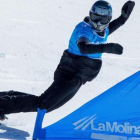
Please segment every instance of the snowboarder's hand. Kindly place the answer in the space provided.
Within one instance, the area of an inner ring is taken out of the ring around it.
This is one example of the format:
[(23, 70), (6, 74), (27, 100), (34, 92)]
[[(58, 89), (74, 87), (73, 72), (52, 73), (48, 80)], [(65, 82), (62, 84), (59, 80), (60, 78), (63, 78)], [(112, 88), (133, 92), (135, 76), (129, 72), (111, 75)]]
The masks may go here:
[(123, 48), (120, 44), (116, 43), (107, 43), (109, 44), (105, 44), (105, 46), (103, 48), (103, 52), (116, 54), (121, 55), (123, 52)]
[(122, 10), (122, 16), (128, 19), (135, 5), (135, 2), (133, 1), (128, 1), (123, 5)]

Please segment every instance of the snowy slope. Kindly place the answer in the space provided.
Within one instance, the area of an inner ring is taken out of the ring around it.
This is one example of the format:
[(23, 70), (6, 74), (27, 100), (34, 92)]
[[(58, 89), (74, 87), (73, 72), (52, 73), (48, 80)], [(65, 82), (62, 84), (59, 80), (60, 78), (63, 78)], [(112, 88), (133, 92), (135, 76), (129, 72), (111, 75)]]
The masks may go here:
[[(64, 50), (67, 49), (69, 39), (76, 24), (82, 21), (85, 16), (88, 15), (89, 10), (94, 2), (93, 0), (39, 0), (0, 0), (0, 86), (0, 91), (14, 90), (21, 91), (32, 94), (39, 95), (45, 91), (53, 81), (53, 73), (57, 66)], [(108, 42), (120, 43), (124, 48), (124, 52), (121, 56), (106, 54), (103, 55), (103, 66), (99, 75), (95, 80), (83, 86), (73, 99), (59, 109), (52, 112), (46, 115), (44, 121), (43, 126), (49, 125), (59, 120), (78, 108), (82, 105), (125, 78), (131, 75), (140, 69), (140, 51), (139, 47), (140, 45), (139, 41), (140, 31), (139, 26), (140, 18), (139, 0), (135, 0), (136, 4), (135, 8), (130, 18), (125, 25), (109, 37)], [(9, 120), (5, 121), (3, 125), (0, 128), (0, 140), (10, 140), (8, 139), (17, 140), (21, 139), (31, 140), (33, 130), (35, 121), (36, 113), (20, 113), (16, 114), (8, 115)], [(120, 15), (121, 7), (127, 0), (109, 0), (113, 8), (113, 19), (117, 18)]]

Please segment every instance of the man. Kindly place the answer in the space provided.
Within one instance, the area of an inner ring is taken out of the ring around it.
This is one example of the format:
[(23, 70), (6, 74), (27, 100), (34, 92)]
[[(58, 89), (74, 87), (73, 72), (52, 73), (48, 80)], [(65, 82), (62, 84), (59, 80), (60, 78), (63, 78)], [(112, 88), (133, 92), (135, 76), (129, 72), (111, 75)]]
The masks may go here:
[(82, 22), (78, 24), (74, 30), (70, 39), (69, 45), (68, 49), (64, 51), (63, 55), (59, 64), (54, 74), (54, 81), (50, 87), (40, 96), (37, 96), (16, 91), (0, 92), (0, 120), (6, 119), (5, 114), (17, 113), (22, 112), (33, 112), (37, 111), (37, 108), (43, 109), (47, 109), (47, 112), (57, 109), (63, 105), (73, 97), (82, 85), (88, 81), (92, 81), (98, 74), (101, 68), (102, 64), (102, 58), (101, 60), (102, 53), (111, 53), (121, 55), (123, 52), (123, 48), (120, 44), (112, 43), (106, 44), (108, 36), (125, 23), (129, 17), (134, 7), (135, 2), (131, 1), (126, 2), (122, 8), (122, 12), (120, 17), (110, 22), (112, 17), (112, 8), (110, 4), (106, 1), (102, 0), (95, 2), (90, 11), (89, 17), (86, 17)]

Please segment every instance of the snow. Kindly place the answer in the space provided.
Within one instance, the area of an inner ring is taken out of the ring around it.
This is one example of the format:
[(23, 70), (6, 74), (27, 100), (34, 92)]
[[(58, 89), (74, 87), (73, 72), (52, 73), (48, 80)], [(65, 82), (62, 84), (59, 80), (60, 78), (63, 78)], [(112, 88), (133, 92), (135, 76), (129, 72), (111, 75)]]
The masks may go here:
[[(94, 2), (93, 0), (40, 0), (0, 0), (0, 76), (0, 91), (6, 91), (11, 90), (20, 91), (36, 95), (39, 95), (45, 91), (53, 81), (53, 74), (60, 60), (62, 54), (65, 49), (67, 49), (70, 36), (76, 24), (82, 21), (84, 17), (88, 15), (89, 10)], [(136, 72), (140, 69), (140, 52), (139, 45), (140, 47), (139, 38), (140, 32), (139, 28), (140, 16), (140, 10), (138, 6), (140, 2), (139, 0), (135, 0), (136, 4), (135, 8), (127, 23), (109, 37), (108, 42), (120, 43), (124, 48), (124, 52), (121, 56), (110, 54), (103, 54), (103, 66), (100, 73), (96, 79), (90, 83), (86, 83), (72, 99), (62, 107), (52, 112), (45, 115), (43, 126), (44, 127), (57, 121), (69, 114), (93, 98), (97, 96), (112, 86)], [(8, 115), (9, 120), (4, 121), (0, 129), (0, 140), (10, 140), (8, 139), (17, 140), (31, 140), (36, 117), (36, 113), (20, 113), (18, 114), (14, 114)], [(117, 18), (121, 13), (121, 9), (126, 0), (109, 0), (113, 8), (113, 19)]]

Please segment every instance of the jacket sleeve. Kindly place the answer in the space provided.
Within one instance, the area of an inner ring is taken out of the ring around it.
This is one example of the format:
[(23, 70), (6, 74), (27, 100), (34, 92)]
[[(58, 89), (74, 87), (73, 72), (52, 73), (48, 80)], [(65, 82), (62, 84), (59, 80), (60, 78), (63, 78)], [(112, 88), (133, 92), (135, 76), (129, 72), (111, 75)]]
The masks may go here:
[(111, 22), (110, 21), (109, 28), (109, 35), (113, 33), (115, 31), (126, 22), (127, 19), (125, 18), (121, 15), (120, 17), (116, 19)]
[(85, 43), (86, 39), (82, 39), (84, 40), (79, 41), (77, 45), (79, 49), (82, 54), (87, 54), (102, 53), (108, 53), (121, 55), (123, 52), (123, 48), (120, 44), (116, 43), (99, 44), (98, 45), (94, 44), (92, 44), (88, 43), (88, 39), (87, 42), (86, 41)]
[(88, 39), (86, 38), (81, 38), (77, 41), (77, 45), (79, 49), (82, 54), (90, 54), (99, 53), (103, 53), (103, 50), (104, 44), (97, 44), (99, 45), (94, 44), (90, 44)]

